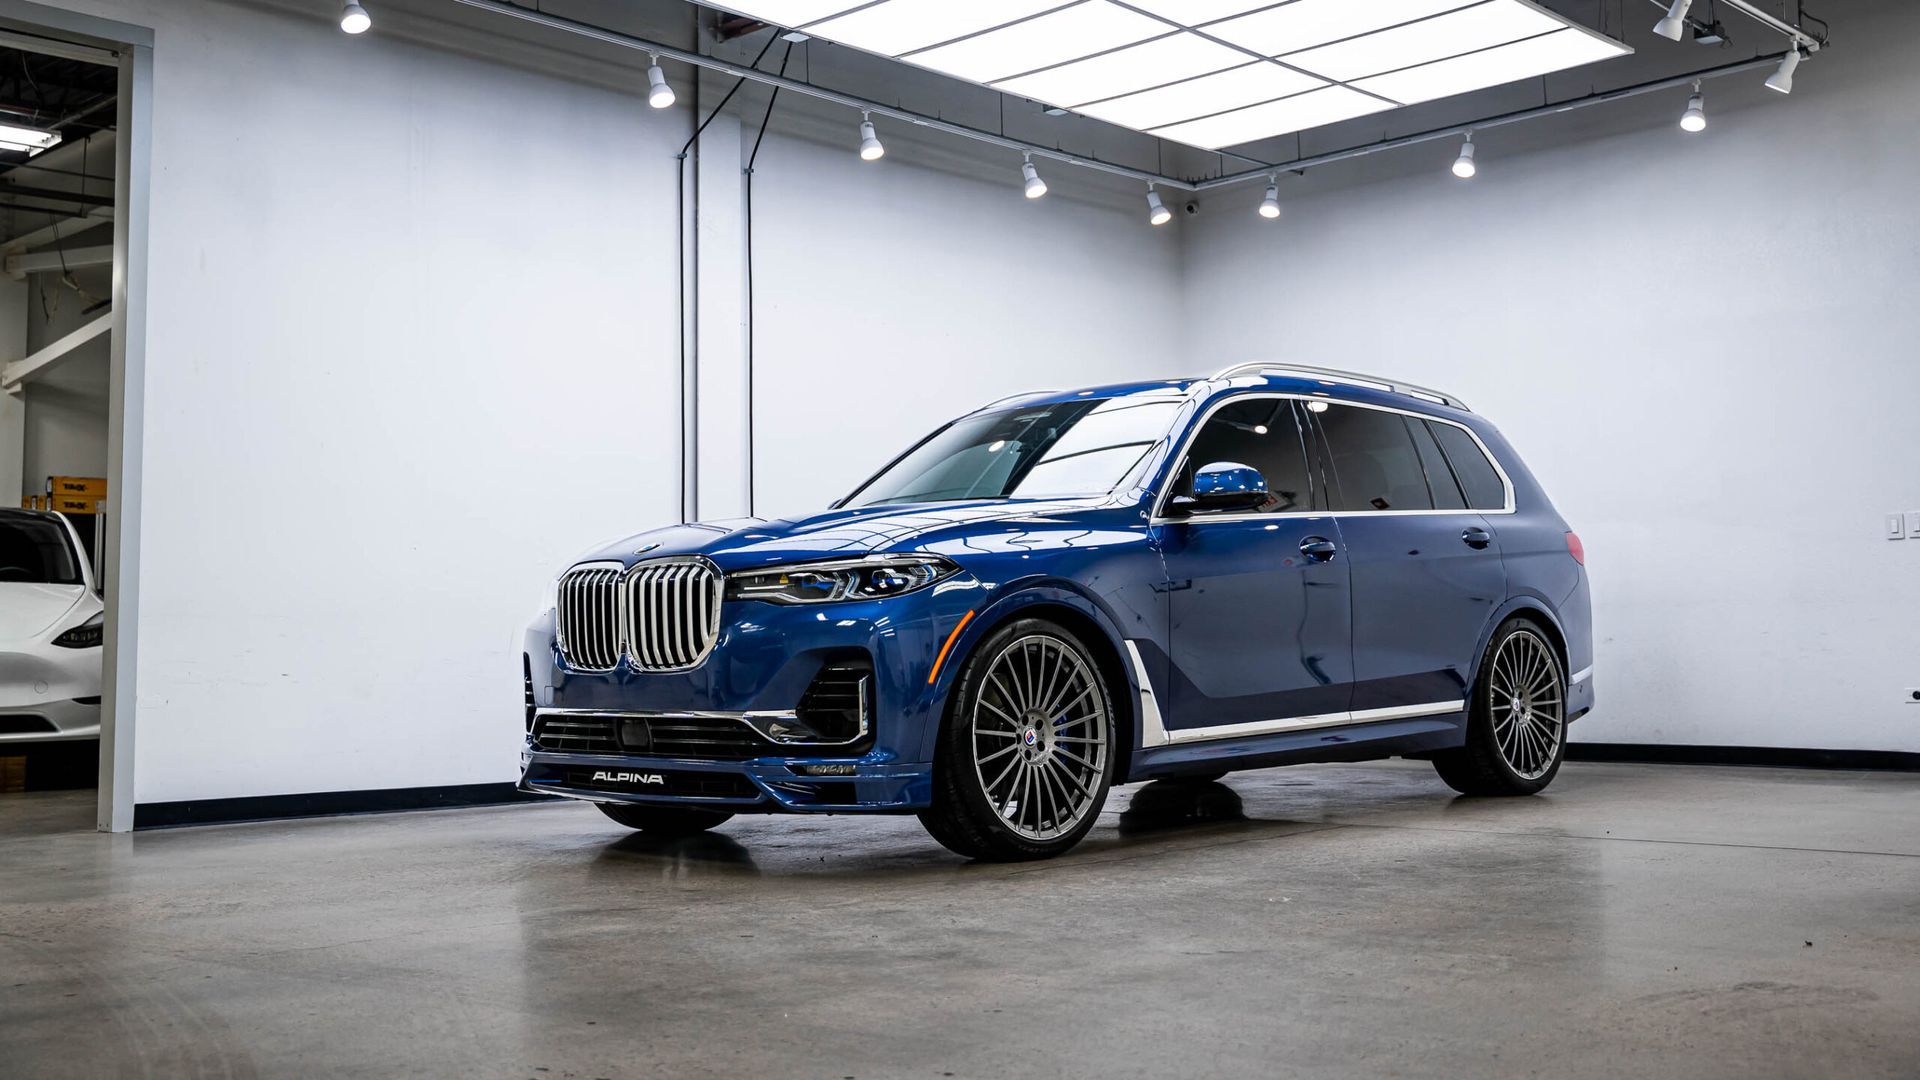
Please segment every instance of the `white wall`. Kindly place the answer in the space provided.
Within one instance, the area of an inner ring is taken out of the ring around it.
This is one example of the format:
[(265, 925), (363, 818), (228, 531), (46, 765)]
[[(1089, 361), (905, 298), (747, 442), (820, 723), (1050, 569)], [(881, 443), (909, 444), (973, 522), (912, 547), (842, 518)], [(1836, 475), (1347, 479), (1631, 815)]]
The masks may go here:
[(1445, 174), (1453, 144), (1402, 152), (1389, 179), (1335, 167), (1289, 183), (1285, 217), (1269, 229), (1223, 196), (1186, 238), (1185, 317), (1188, 352), (1226, 361), (1267, 356), (1386, 373), (1454, 390), (1508, 434), (1585, 542), (1595, 596), (1599, 707), (1576, 731), (1586, 741), (1920, 750), (1920, 706), (1902, 703), (1906, 687), (1920, 687), (1920, 542), (1882, 540), (1884, 514), (1920, 506), (1920, 445), (1915, 442), (1920, 224), (1912, 201), (1920, 154), (1910, 115), (1920, 84), (1909, 46), (1920, 37), (1920, 8), (1883, 2), (1830, 13), (1840, 45), (1802, 66), (1791, 98), (1761, 91), (1762, 71), (1709, 84), (1710, 129), (1692, 138), (1674, 129), (1685, 91), (1608, 107), (1621, 134), (1529, 151), (1507, 130), (1482, 134), (1479, 177), (1465, 184)]

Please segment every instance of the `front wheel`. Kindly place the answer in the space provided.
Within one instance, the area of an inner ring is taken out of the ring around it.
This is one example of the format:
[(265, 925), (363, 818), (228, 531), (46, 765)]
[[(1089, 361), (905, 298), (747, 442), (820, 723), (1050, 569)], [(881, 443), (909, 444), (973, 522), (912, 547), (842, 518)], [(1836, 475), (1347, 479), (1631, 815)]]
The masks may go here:
[(1473, 690), (1465, 745), (1437, 753), (1432, 760), (1443, 781), (1462, 794), (1493, 796), (1531, 795), (1545, 788), (1557, 773), (1565, 753), (1565, 675), (1557, 653), (1536, 624), (1517, 617), (1502, 624), (1491, 639)]
[(1073, 848), (1093, 826), (1109, 789), (1113, 769), (1114, 709), (1097, 664), (1087, 647), (1064, 627), (1039, 619), (1020, 619), (997, 630), (976, 648), (962, 671), (936, 753), (933, 802), (919, 817), (936, 840), (959, 855), (990, 861), (1011, 861), (1052, 857)]
[(622, 825), (659, 837), (682, 837), (694, 835), (718, 826), (734, 816), (731, 812), (669, 806), (630, 804), (596, 803), (597, 807), (608, 817)]

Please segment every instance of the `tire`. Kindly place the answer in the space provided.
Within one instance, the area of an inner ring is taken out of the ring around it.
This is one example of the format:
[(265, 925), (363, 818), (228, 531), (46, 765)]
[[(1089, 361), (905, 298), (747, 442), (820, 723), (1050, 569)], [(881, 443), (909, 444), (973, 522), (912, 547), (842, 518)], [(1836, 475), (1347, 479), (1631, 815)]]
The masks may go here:
[(680, 807), (635, 804), (595, 803), (601, 812), (619, 824), (659, 837), (680, 837), (691, 836), (711, 829), (725, 822), (734, 816), (731, 812)]
[(1115, 757), (1115, 714), (1107, 684), (1091, 651), (1072, 632), (1047, 620), (1019, 619), (995, 630), (972, 652), (961, 671), (935, 752), (932, 805), (918, 816), (932, 837), (956, 854), (984, 861), (1018, 861), (1054, 857), (1074, 847), (1093, 827), (1110, 788)]
[(1436, 753), (1432, 761), (1443, 782), (1461, 794), (1479, 796), (1518, 796), (1538, 793), (1554, 779), (1564, 757), (1566, 741), (1566, 675), (1564, 666), (1546, 633), (1532, 620), (1516, 617), (1498, 626), (1483, 656), (1472, 695), (1465, 745)]

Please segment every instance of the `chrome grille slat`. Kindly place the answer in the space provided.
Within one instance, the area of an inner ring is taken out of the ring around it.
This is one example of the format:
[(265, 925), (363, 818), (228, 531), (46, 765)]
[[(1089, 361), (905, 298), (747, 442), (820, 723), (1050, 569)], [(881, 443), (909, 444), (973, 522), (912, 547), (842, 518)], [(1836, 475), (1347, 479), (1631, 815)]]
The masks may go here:
[(642, 671), (676, 671), (696, 666), (717, 641), (719, 609), (723, 584), (720, 573), (703, 559), (678, 558), (639, 563), (624, 569), (615, 564), (591, 564), (574, 568), (562, 577), (556, 611), (558, 642), (565, 661), (576, 670), (611, 671), (624, 660)]

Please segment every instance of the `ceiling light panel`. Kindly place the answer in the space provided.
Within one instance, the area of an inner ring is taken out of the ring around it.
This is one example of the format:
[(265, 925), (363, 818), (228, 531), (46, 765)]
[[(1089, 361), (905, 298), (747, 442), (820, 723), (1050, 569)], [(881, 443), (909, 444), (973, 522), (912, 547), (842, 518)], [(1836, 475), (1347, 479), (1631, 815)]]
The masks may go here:
[(1261, 59), (1234, 69), (1106, 101), (1079, 106), (1076, 110), (1086, 115), (1136, 129), (1145, 130), (1293, 95), (1326, 85), (1324, 81)]
[(912, 63), (977, 82), (988, 83), (1078, 59), (1173, 32), (1172, 25), (1105, 0), (1085, 0), (1079, 4), (931, 49), (903, 56)]
[(1617, 56), (1621, 51), (1615, 43), (1571, 27), (1552, 33), (1355, 82), (1354, 87), (1409, 104), (1423, 102), (1540, 75)]
[(1336, 81), (1350, 81), (1496, 46), (1561, 29), (1566, 24), (1536, 9), (1506, 0), (1492, 0), (1468, 8), (1286, 56), (1284, 61)]
[(1282, 5), (1269, 7), (1235, 19), (1207, 24), (1203, 32), (1266, 56), (1281, 55), (1377, 31), (1467, 6), (1468, 0), (1296, 0)]
[(1280, 133), (1296, 131), (1361, 116), (1395, 107), (1391, 102), (1340, 86), (1330, 86), (1291, 97), (1151, 130), (1153, 134), (1204, 148), (1231, 146), (1253, 141)]
[(893, 57), (1008, 24), (1060, 6), (1063, 0), (972, 0), (960, 5), (947, 0), (888, 0), (806, 26), (807, 32), (827, 39)]
[(1626, 55), (1632, 49), (1524, 0), (966, 0), (722, 0), (728, 10), (1114, 123), (1208, 149), (1227, 147)]
[(1246, 53), (1188, 32), (1175, 34), (993, 84), (996, 89), (1066, 107), (1097, 101), (1245, 64), (1249, 59)]

